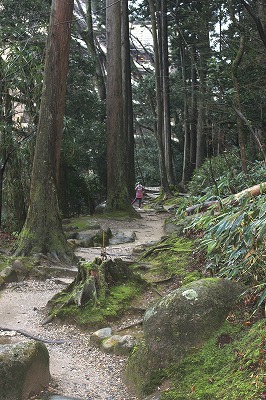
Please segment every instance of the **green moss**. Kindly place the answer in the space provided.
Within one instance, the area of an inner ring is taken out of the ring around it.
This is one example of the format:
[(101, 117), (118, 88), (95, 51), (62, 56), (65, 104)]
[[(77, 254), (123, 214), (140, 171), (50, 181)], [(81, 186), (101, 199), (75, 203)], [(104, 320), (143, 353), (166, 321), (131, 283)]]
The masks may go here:
[[(63, 294), (54, 301), (54, 308), (52, 314), (57, 316), (62, 319), (68, 319), (75, 320), (80, 326), (93, 325), (101, 325), (111, 319), (118, 318), (130, 303), (132, 299), (140, 293), (141, 289), (137, 283), (130, 283), (126, 284), (120, 284), (112, 287), (107, 295), (106, 295), (104, 291), (100, 292), (97, 304), (96, 306), (91, 300), (87, 302), (86, 306), (84, 308), (80, 308), (75, 305), (67, 305), (63, 307), (60, 307), (62, 301), (67, 302), (72, 294), (61, 293)], [(57, 308), (58, 303), (59, 307)]]
[(173, 389), (162, 394), (161, 400), (183, 400), (187, 399), (198, 400), (248, 400), (257, 399), (264, 388), (263, 382), (265, 359), (265, 320), (255, 323), (249, 330), (243, 330), (242, 326), (232, 326), (227, 322), (219, 331), (216, 335), (205, 344), (202, 350), (187, 357), (181, 362), (179, 366), (168, 370), (167, 374), (171, 381)]
[(127, 385), (131, 388), (133, 392), (141, 398), (145, 395), (152, 393), (162, 382), (165, 377), (165, 372), (161, 369), (156, 370), (152, 367), (152, 363), (150, 355), (148, 357), (148, 349), (143, 340), (131, 354), (129, 358), (127, 367), (125, 373), (125, 378)]
[(190, 268), (191, 262), (191, 254), (193, 250), (193, 242), (192, 240), (180, 238), (174, 235), (158, 244), (152, 248), (150, 248), (139, 258), (148, 262), (153, 266), (150, 270), (143, 275), (148, 281), (153, 280), (156, 276), (158, 281), (165, 278), (170, 277), (178, 276), (182, 284), (186, 284), (193, 281), (202, 278), (201, 273)]
[(30, 257), (18, 257), (12, 256), (0, 255), (0, 271), (4, 270), (7, 267), (13, 266), (12, 265), (15, 260), (20, 260), (23, 265), (26, 269), (30, 271), (32, 269), (33, 269), (36, 264), (36, 260)]

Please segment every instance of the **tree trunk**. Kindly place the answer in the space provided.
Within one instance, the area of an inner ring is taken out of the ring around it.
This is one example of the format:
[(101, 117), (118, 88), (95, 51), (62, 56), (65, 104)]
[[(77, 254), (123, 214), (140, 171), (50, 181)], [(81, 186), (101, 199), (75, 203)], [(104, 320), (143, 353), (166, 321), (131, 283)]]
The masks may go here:
[(2, 125), (0, 135), (0, 150), (1, 148), (0, 159), (0, 227), (2, 224), (3, 198), (4, 177), (7, 165), (13, 151), (11, 145), (12, 141), (9, 140), (8, 135), (6, 128), (6, 124), (12, 127), (12, 116), (13, 114), (11, 96), (9, 90), (5, 83), (5, 80), (2, 73), (2, 66), (3, 60), (1, 57), (0, 62), (0, 97), (0, 124)]
[(106, 5), (107, 53), (107, 197), (106, 212), (119, 211), (134, 212), (133, 208), (130, 203), (127, 185), (127, 171), (125, 163), (125, 156), (127, 149), (127, 137), (124, 131), (124, 113), (122, 83), (122, 59), (121, 36), (121, 1), (111, 0), (107, 0)]
[(195, 46), (192, 47), (191, 71), (191, 90), (190, 113), (190, 161), (191, 175), (196, 166), (196, 153), (197, 133), (197, 102), (196, 89), (197, 85), (196, 70), (196, 55)]
[(9, 231), (14, 232), (20, 232), (22, 229), (25, 222), (26, 214), (25, 193), (27, 193), (27, 189), (23, 186), (22, 177), (23, 175), (22, 170), (23, 164), (20, 158), (18, 158), (18, 154), (14, 152), (11, 159), (6, 172), (6, 181), (8, 181), (9, 193), (5, 193), (5, 198), (8, 198), (7, 204), (7, 208), (5, 209), (6, 221), (5, 225)]
[[(243, 34), (241, 34), (240, 39), (240, 44), (238, 52), (232, 64), (232, 79), (235, 92), (235, 102), (237, 109), (241, 111), (241, 104), (239, 86), (238, 80), (237, 73), (238, 68), (241, 62), (242, 57), (244, 53), (245, 38)], [(240, 151), (242, 167), (243, 172), (247, 174), (247, 162), (246, 157), (245, 144), (246, 140), (244, 132), (244, 125), (242, 119), (239, 117), (237, 117), (237, 123), (238, 139)]]
[(121, 31), (122, 45), (122, 85), (124, 112), (124, 131), (126, 135), (127, 141), (127, 150), (125, 153), (125, 161), (127, 168), (127, 186), (130, 197), (134, 197), (135, 178), (134, 141), (133, 111), (132, 93), (131, 78), (131, 58), (130, 53), (129, 30), (128, 7), (128, 0), (123, 0), (121, 5), (122, 9)]
[[(99, 97), (102, 101), (106, 101), (106, 86), (104, 72), (104, 66), (102, 63), (98, 53), (96, 49), (95, 43), (93, 23), (92, 14), (92, 8), (91, 4), (92, 0), (86, 0), (86, 6), (87, 6), (85, 18), (86, 18), (87, 27), (84, 31), (80, 25), (78, 20), (77, 23), (78, 29), (82, 38), (85, 42), (88, 49), (95, 63), (96, 84), (98, 91)], [(77, 0), (78, 7), (83, 10), (82, 5), (79, 0)]]
[(161, 58), (162, 62), (162, 90), (163, 112), (163, 128), (164, 143), (165, 161), (167, 177), (169, 184), (174, 185), (175, 182), (174, 175), (172, 157), (171, 131), (170, 110), (170, 101), (169, 97), (170, 93), (169, 78), (169, 65), (168, 42), (168, 33), (167, 26), (168, 28), (167, 9), (167, 0), (161, 0), (161, 33), (162, 41), (161, 39), (162, 49), (161, 48), (162, 56)]
[(48, 40), (47, 41), (43, 88), (33, 165), (30, 195), (30, 202), (25, 224), (19, 238), (15, 255), (26, 255), (40, 253), (59, 259), (68, 261), (73, 258), (73, 252), (68, 244), (63, 231), (59, 212), (57, 196), (57, 180), (59, 169), (60, 154), (64, 113), (70, 37), (72, 13), (74, 0), (52, 0)]
[(189, 179), (190, 175), (190, 169), (191, 171), (189, 159), (190, 153), (190, 142), (189, 127), (188, 120), (189, 122), (188, 107), (187, 82), (185, 62), (185, 57), (183, 45), (180, 50), (180, 54), (182, 73), (182, 81), (184, 89), (184, 98), (183, 102), (184, 106), (183, 119), (184, 143), (183, 148), (183, 162), (182, 175), (181, 186), (184, 188)]
[(206, 96), (206, 88), (207, 66), (207, 61), (210, 54), (209, 39), (208, 20), (203, 20), (204, 16), (202, 16), (202, 25), (199, 31), (199, 69), (199, 88), (197, 104), (198, 104), (198, 112), (197, 135), (196, 162), (196, 168), (198, 169), (203, 163), (205, 159), (206, 155), (207, 140), (206, 135), (206, 106), (205, 102)]
[(156, 96), (157, 118), (157, 125), (156, 130), (159, 155), (159, 160), (161, 179), (161, 183), (163, 192), (165, 197), (170, 196), (170, 189), (167, 177), (165, 162), (164, 142), (163, 137), (163, 115), (162, 94), (162, 89), (160, 75), (161, 70), (160, 67), (159, 46), (157, 33), (157, 29), (156, 14), (155, 9), (154, 0), (149, 0), (149, 4), (151, 17), (152, 31), (154, 51), (155, 69)]

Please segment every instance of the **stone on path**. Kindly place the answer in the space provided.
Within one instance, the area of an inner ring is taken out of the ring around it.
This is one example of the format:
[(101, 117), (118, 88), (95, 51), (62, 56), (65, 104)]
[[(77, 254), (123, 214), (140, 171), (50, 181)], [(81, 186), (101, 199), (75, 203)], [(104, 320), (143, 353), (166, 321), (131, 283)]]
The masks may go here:
[(49, 354), (47, 348), (43, 343), (32, 341), (28, 341), (24, 343), (19, 343), (14, 345), (10, 344), (0, 345), (0, 400), (27, 400), (30, 396), (38, 394), (48, 385), (50, 379), (49, 364)]

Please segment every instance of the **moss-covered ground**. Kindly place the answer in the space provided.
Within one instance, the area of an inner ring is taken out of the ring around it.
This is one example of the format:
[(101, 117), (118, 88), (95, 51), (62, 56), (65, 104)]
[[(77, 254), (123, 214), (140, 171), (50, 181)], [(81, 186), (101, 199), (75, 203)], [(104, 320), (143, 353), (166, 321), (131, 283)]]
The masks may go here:
[(247, 327), (239, 322), (234, 324), (226, 322), (216, 335), (205, 344), (202, 349), (187, 357), (176, 367), (169, 368), (164, 374), (169, 380), (170, 389), (164, 392), (161, 397), (161, 400), (183, 400), (187, 399), (196, 400), (252, 400), (265, 398), (266, 380), (265, 360), (266, 348), (266, 340), (265, 319), (258, 321), (251, 326)]
[(111, 321), (118, 318), (127, 309), (133, 298), (141, 292), (141, 288), (135, 282), (129, 282), (127, 283), (121, 283), (114, 286), (109, 290), (108, 295), (104, 296), (100, 295), (96, 305), (92, 300), (88, 301), (84, 307), (79, 307), (75, 304), (67, 305), (62, 306), (62, 302), (67, 302), (69, 294), (63, 292), (53, 303), (52, 311), (51, 314), (63, 320), (69, 320), (76, 323), (80, 326), (94, 328), (102, 326)]

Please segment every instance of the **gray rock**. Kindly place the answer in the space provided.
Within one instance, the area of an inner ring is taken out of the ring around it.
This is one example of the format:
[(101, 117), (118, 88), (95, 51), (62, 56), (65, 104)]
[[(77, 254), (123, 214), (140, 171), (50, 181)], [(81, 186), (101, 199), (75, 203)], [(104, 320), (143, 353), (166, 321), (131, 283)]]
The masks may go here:
[(107, 328), (103, 328), (96, 331), (90, 336), (90, 344), (92, 345), (99, 346), (101, 343), (103, 339), (109, 338), (112, 334), (112, 329), (109, 327), (105, 327)]
[(137, 339), (130, 335), (125, 335), (115, 344), (114, 349), (114, 354), (119, 355), (129, 355), (130, 353), (137, 344), (138, 343)]
[(65, 237), (66, 235), (67, 240), (76, 239), (77, 239), (79, 235), (78, 232), (65, 232)]
[(12, 269), (15, 271), (19, 281), (24, 280), (24, 278), (28, 276), (29, 275), (29, 271), (27, 269), (20, 260), (16, 259), (13, 263), (12, 265)]
[(164, 297), (152, 307), (147, 310), (144, 316), (143, 326), (144, 330), (144, 339), (137, 348), (129, 359), (126, 374), (127, 383), (137, 394), (142, 396), (147, 387), (151, 387), (152, 376), (160, 369), (171, 365), (178, 365), (184, 356), (190, 352), (200, 348), (203, 343), (211, 337), (214, 333), (224, 322), (230, 310), (235, 303), (238, 297), (243, 291), (243, 287), (235, 282), (227, 280), (215, 278), (209, 278), (193, 282), (174, 291)]
[(125, 231), (121, 232), (113, 232), (113, 234), (109, 241), (109, 244), (113, 245), (126, 243), (130, 243), (135, 241), (136, 237), (136, 233), (132, 231)]
[(118, 335), (113, 335), (108, 338), (104, 340), (103, 340), (102, 344), (102, 348), (105, 352), (110, 353), (112, 353), (114, 350), (114, 348), (117, 343), (122, 341), (122, 336)]
[(160, 358), (162, 354), (165, 361), (160, 364), (179, 361), (191, 348), (196, 348), (209, 338), (214, 331), (218, 329), (225, 320), (229, 312), (242, 290), (235, 282), (222, 279), (209, 278), (193, 282), (170, 293), (161, 300), (154, 306), (146, 311), (143, 324), (146, 343), (151, 351)]
[(0, 272), (0, 278), (2, 278), (5, 283), (18, 282), (18, 276), (16, 272), (12, 266), (9, 266), (5, 268)]
[(96, 214), (100, 214), (103, 213), (106, 206), (106, 201), (105, 201), (101, 203), (95, 207), (95, 212)]
[(48, 384), (50, 379), (49, 364), (49, 354), (47, 348), (43, 343), (33, 341), (23, 342), (25, 343), (0, 345), (0, 400), (26, 400), (31, 396), (39, 394)]
[(133, 337), (130, 335), (123, 335), (125, 336), (117, 335), (112, 335), (112, 336), (108, 338), (102, 342), (102, 350), (108, 353), (113, 353), (117, 355), (128, 355), (136, 344), (137, 344), (137, 340)]
[(101, 241), (102, 233), (102, 231), (100, 230), (89, 230), (87, 231), (82, 231), (78, 233), (77, 239), (81, 247), (93, 247), (95, 239), (98, 238), (98, 241)]

